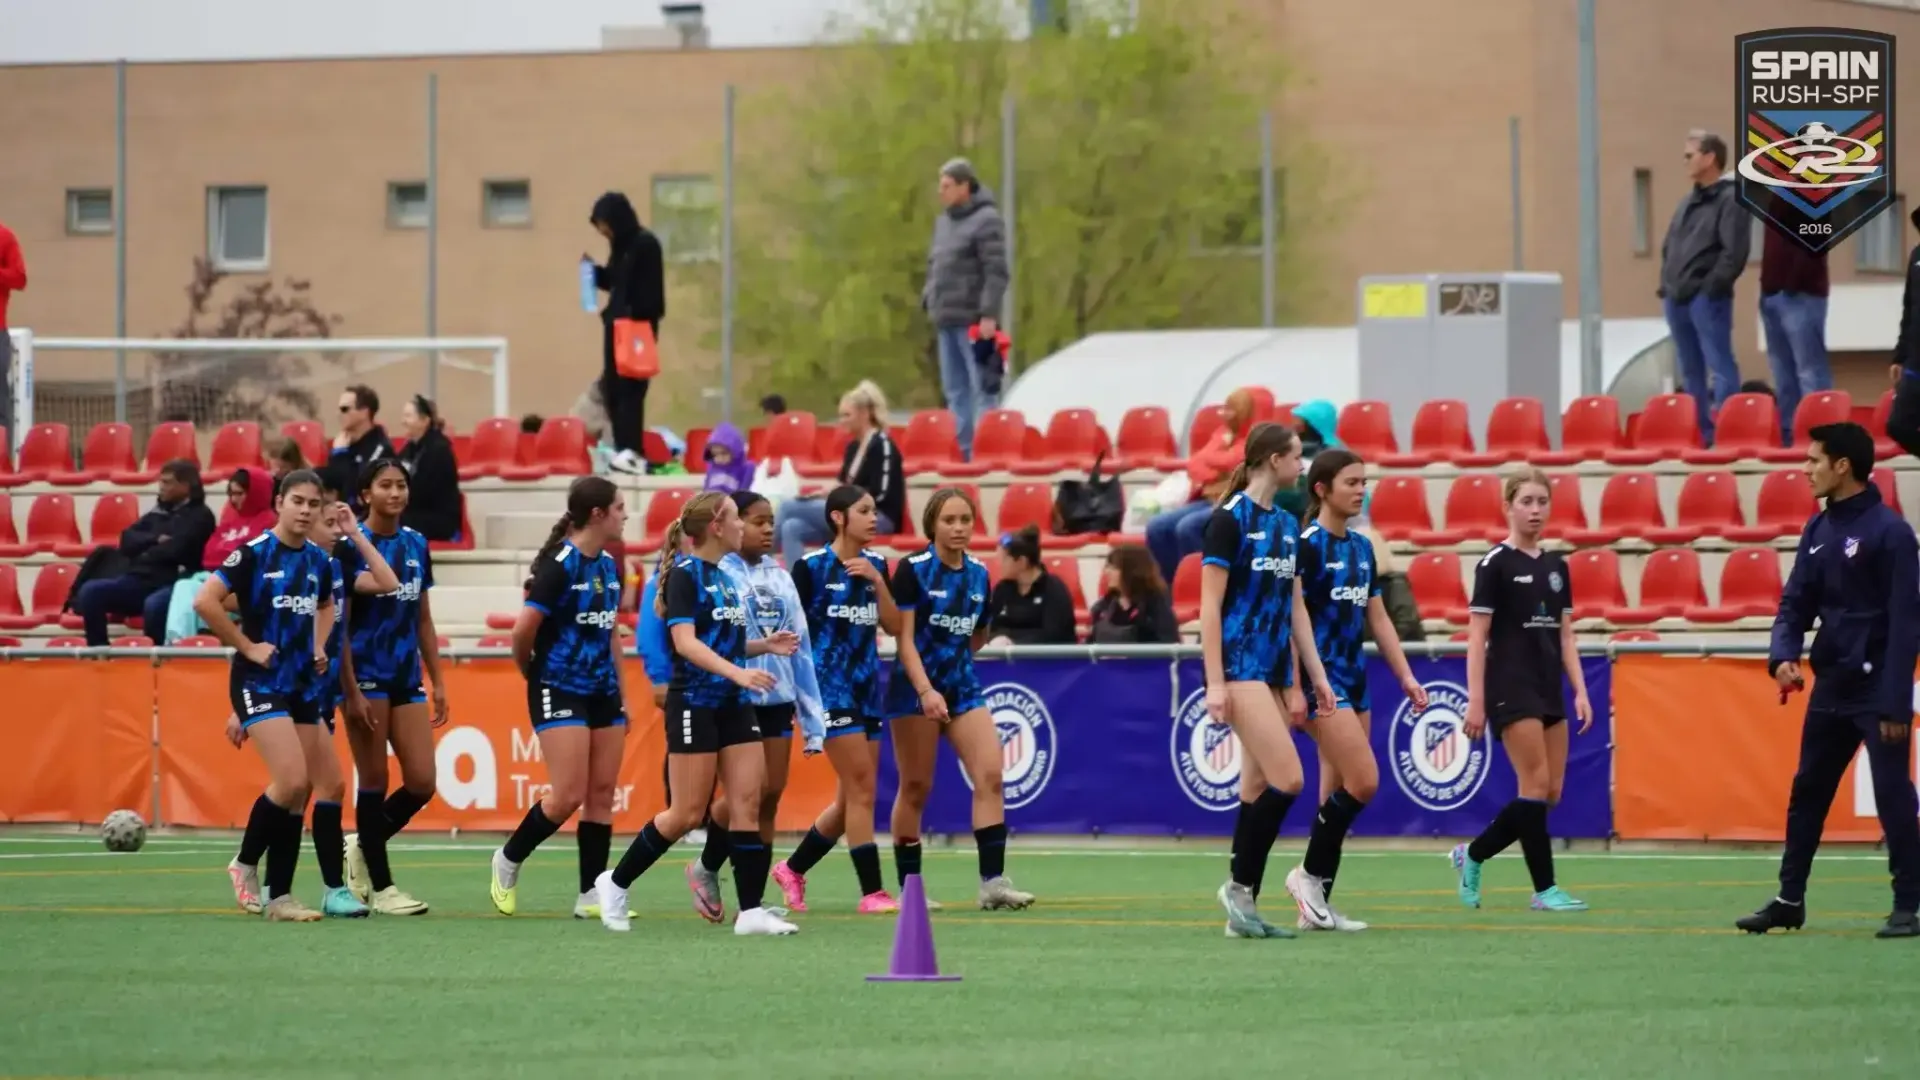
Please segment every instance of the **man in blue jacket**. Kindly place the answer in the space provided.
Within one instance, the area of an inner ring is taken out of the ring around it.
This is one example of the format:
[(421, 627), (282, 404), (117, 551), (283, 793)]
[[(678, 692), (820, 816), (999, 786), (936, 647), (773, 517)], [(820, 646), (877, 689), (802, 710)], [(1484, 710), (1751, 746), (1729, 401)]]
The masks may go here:
[(1894, 908), (1877, 937), (1920, 937), (1920, 810), (1909, 771), (1915, 666), (1920, 649), (1920, 562), (1914, 530), (1887, 504), (1871, 481), (1873, 437), (1859, 424), (1840, 423), (1812, 428), (1806, 470), (1815, 496), (1826, 500), (1826, 509), (1807, 522), (1774, 624), (1768, 664), (1783, 697), (1805, 685), (1799, 664), (1805, 632), (1820, 623), (1807, 660), (1816, 678), (1804, 722), (1799, 763), (1790, 793), (1779, 894), (1760, 910), (1735, 922), (1738, 928), (1752, 933), (1801, 928), (1805, 922), (1805, 889), (1825, 821), (1844, 773), (1864, 741), (1892, 873)]

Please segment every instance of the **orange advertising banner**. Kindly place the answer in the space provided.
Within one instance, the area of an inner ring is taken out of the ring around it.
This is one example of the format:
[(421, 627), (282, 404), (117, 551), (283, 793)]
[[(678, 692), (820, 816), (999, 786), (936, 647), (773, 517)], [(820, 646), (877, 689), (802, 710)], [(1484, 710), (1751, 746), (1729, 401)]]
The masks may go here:
[[(1807, 695), (1795, 694), (1783, 705), (1761, 657), (1690, 657), (1630, 654), (1614, 658), (1612, 692), (1615, 732), (1615, 832), (1624, 840), (1783, 841), (1788, 794), (1796, 769)], [(1883, 835), (1875, 814), (1870, 773), (1862, 752), (1847, 771), (1826, 821), (1826, 840), (1878, 842)]]
[(116, 662), (62, 658), (0, 661), (0, 770), (0, 820), (20, 822), (98, 822), (114, 809), (133, 808), (146, 815), (153, 801), (153, 697), (155, 666), (151, 661), (131, 660)]

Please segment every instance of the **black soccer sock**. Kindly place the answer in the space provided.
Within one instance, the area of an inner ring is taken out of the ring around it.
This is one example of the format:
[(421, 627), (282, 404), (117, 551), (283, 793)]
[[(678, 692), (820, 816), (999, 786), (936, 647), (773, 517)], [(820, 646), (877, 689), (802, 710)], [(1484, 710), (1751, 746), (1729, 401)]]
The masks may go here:
[(317, 861), (324, 885), (329, 889), (344, 888), (343, 864), (344, 853), (341, 804), (337, 801), (324, 800), (313, 803), (312, 841)]
[(386, 798), (384, 809), (388, 838), (402, 831), (416, 814), (430, 801), (431, 796), (419, 796), (403, 787), (395, 791)]
[(1343, 789), (1337, 789), (1318, 810), (1301, 866), (1306, 873), (1327, 883), (1328, 889), (1338, 871), (1345, 839), (1354, 821), (1366, 805)]
[(266, 851), (285, 811), (274, 803), (263, 793), (256, 800), (251, 809), (236, 861), (245, 866), (257, 867)]
[(1515, 801), (1521, 809), (1518, 831), (1523, 854), (1536, 893), (1543, 892), (1555, 886), (1552, 845), (1548, 827), (1548, 805), (1540, 800), (1520, 799)]
[(881, 891), (882, 887), (882, 874), (877, 844), (870, 842), (850, 848), (849, 854), (855, 868), (862, 897)]
[(896, 873), (900, 886), (904, 889), (907, 878), (921, 873), (922, 851), (921, 842), (917, 839), (898, 841), (893, 845), (896, 862)]
[(633, 881), (642, 875), (671, 847), (672, 842), (667, 840), (650, 819), (632, 842), (612, 872), (613, 883), (623, 889), (630, 887)]
[(977, 848), (980, 878), (984, 881), (1004, 875), (1007, 835), (1007, 827), (1003, 822), (974, 830)]
[(730, 848), (735, 836), (741, 835), (716, 826), (709, 820), (706, 831), (706, 840), (700, 856), (700, 865), (710, 873), (716, 873), (728, 862)]
[(272, 825), (273, 830), (266, 853), (267, 900), (290, 894), (298, 860), (303, 828), (304, 809), (289, 810), (276, 806), (279, 821)]
[(1245, 877), (1236, 876), (1236, 881), (1247, 886), (1257, 899), (1260, 893), (1272, 847), (1275, 843), (1284, 817), (1297, 797), (1297, 793), (1288, 793), (1268, 787), (1252, 805), (1243, 803), (1243, 811), (1250, 813), (1246, 843), (1237, 847), (1243, 856), (1240, 861)]
[[(559, 828), (562, 823), (553, 821), (545, 814), (542, 801), (537, 800), (503, 846), (502, 853), (507, 860), (517, 865), (529, 858), (536, 848), (552, 836)], [(586, 888), (592, 888), (590, 879)]]
[(1485, 863), (1502, 852), (1519, 837), (1519, 822), (1524, 811), (1520, 809), (1521, 800), (1517, 798), (1505, 805), (1479, 836), (1470, 843), (1466, 856), (1477, 863)]
[(610, 823), (581, 821), (577, 827), (580, 892), (584, 894), (593, 890), (597, 876), (606, 870), (609, 858), (612, 827)]
[[(817, 828), (810, 828), (793, 852), (785, 861), (788, 868), (795, 873), (803, 876), (821, 861), (833, 848), (838, 841), (826, 837), (819, 832)], [(867, 847), (874, 847), (871, 843)]]
[(747, 911), (761, 907), (770, 866), (771, 852), (757, 831), (733, 831), (726, 839), (734, 869), (738, 911)]
[(377, 892), (393, 885), (386, 847), (388, 828), (385, 814), (386, 792), (380, 789), (360, 789), (356, 794), (356, 826), (359, 844), (367, 869), (372, 890)]

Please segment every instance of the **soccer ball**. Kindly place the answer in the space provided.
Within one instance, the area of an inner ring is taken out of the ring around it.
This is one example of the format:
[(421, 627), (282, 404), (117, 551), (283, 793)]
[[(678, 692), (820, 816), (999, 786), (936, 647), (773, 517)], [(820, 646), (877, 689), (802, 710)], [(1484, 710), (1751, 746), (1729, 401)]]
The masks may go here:
[(105, 847), (112, 852), (135, 852), (143, 847), (146, 837), (146, 824), (139, 814), (130, 810), (122, 809), (111, 812), (101, 826), (101, 837)]
[(1822, 122), (1814, 121), (1801, 126), (1796, 132), (1796, 136), (1803, 144), (1811, 146), (1830, 145), (1837, 133), (1828, 125)]

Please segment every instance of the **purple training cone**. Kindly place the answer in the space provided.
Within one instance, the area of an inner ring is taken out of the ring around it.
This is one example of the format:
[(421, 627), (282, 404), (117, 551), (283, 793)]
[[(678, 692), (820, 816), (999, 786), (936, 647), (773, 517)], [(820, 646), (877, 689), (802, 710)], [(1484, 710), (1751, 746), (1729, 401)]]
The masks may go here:
[(923, 882), (920, 875), (912, 874), (905, 880), (896, 927), (896, 936), (888, 974), (866, 976), (868, 981), (960, 981), (961, 976), (940, 973), (936, 955)]

